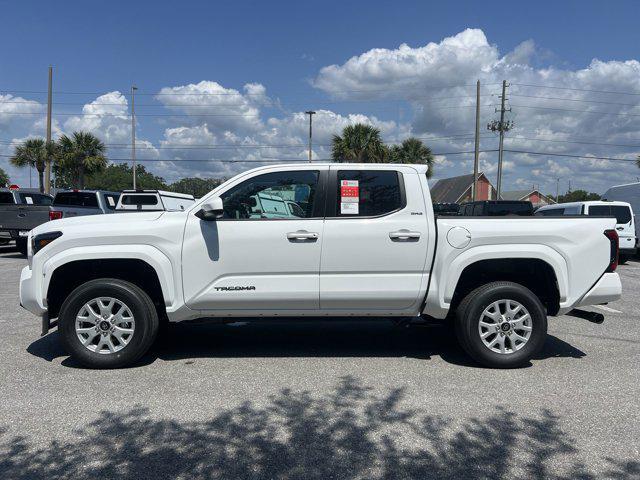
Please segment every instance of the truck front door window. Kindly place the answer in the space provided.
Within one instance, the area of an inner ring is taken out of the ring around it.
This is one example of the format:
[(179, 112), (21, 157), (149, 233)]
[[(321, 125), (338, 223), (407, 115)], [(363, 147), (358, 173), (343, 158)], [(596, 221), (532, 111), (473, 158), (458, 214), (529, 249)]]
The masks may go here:
[(242, 182), (221, 195), (224, 206), (224, 219), (292, 219), (313, 217), (314, 200), (318, 181), (319, 171), (297, 171), (275, 172), (257, 176)]

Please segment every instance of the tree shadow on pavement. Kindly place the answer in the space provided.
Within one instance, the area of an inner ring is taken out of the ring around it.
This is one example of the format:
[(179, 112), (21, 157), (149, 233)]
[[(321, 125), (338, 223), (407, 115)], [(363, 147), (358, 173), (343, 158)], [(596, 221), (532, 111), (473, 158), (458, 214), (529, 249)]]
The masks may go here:
[(157, 479), (162, 478), (207, 479), (450, 479), (469, 478), (508, 479), (629, 478), (640, 476), (640, 465), (637, 461), (598, 457), (602, 471), (593, 472), (585, 464), (585, 459), (593, 460), (588, 453), (579, 451), (574, 440), (561, 429), (561, 418), (546, 409), (533, 418), (517, 415), (505, 408), (497, 408), (492, 415), (462, 420), (430, 415), (402, 407), (404, 391), (399, 389), (380, 394), (347, 376), (326, 396), (318, 397), (304, 391), (283, 390), (263, 405), (247, 402), (235, 408), (212, 412), (209, 420), (184, 422), (174, 419), (154, 419), (148, 409), (135, 407), (123, 412), (102, 411), (98, 420), (67, 433), (70, 440), (59, 439), (45, 444), (23, 436), (9, 436), (7, 428), (0, 432), (0, 478), (16, 480), (99, 478)]
[[(287, 357), (406, 357), (428, 360), (433, 356), (438, 356), (447, 362), (457, 365), (473, 367), (478, 366), (464, 353), (455, 340), (452, 330), (446, 326), (413, 325), (406, 327), (399, 327), (384, 319), (373, 320), (369, 319), (336, 319), (332, 320), (305, 320), (295, 321), (267, 320), (251, 322), (239, 321), (232, 325), (208, 324), (180, 324), (170, 325), (169, 331), (136, 366), (148, 364), (159, 358), (170, 361), (198, 358)], [(61, 346), (58, 332), (53, 332), (29, 345), (27, 351), (33, 355), (49, 361), (67, 355)], [(585, 353), (560, 339), (550, 335), (536, 359), (555, 357), (582, 358)], [(75, 362), (68, 359), (62, 363), (67, 366), (78, 366)]]

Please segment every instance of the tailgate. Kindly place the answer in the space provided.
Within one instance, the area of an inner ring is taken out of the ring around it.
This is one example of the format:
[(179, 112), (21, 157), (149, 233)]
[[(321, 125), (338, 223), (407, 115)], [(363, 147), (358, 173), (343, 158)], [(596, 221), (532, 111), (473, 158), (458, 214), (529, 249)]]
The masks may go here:
[(0, 230), (8, 230), (15, 231), (16, 237), (19, 231), (28, 231), (49, 220), (49, 206), (43, 206), (9, 205), (0, 209)]

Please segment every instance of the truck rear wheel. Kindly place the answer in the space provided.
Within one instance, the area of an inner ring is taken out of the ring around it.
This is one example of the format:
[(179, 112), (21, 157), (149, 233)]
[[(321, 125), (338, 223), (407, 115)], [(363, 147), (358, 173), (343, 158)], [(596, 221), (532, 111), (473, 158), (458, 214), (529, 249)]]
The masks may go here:
[(85, 366), (92, 368), (117, 368), (130, 365), (140, 359), (148, 350), (154, 341), (157, 334), (159, 321), (155, 306), (147, 294), (134, 284), (118, 279), (96, 279), (77, 287), (67, 298), (62, 305), (59, 316), (59, 327), (63, 344), (71, 356)]
[(512, 368), (525, 365), (542, 347), (546, 338), (547, 322), (545, 309), (536, 295), (524, 286), (511, 282), (494, 282), (475, 289), (466, 296), (457, 308), (455, 322), (456, 334), (463, 349), (477, 362), (490, 368)]

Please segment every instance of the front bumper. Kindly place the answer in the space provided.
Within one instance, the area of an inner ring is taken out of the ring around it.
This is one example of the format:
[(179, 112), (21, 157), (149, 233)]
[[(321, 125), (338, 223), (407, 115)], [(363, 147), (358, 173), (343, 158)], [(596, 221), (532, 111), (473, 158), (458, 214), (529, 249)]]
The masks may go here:
[(33, 271), (28, 266), (23, 268), (20, 278), (20, 285), (19, 292), (20, 304), (22, 307), (36, 315), (41, 316), (47, 312), (47, 309), (43, 303), (38, 293), (40, 289), (36, 282), (36, 278), (33, 274)]
[(621, 299), (622, 287), (619, 275), (615, 272), (610, 273), (605, 273), (591, 289), (574, 307), (603, 304)]

